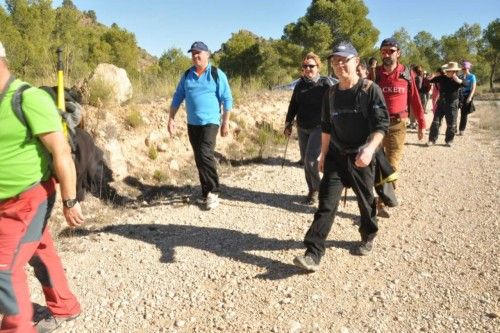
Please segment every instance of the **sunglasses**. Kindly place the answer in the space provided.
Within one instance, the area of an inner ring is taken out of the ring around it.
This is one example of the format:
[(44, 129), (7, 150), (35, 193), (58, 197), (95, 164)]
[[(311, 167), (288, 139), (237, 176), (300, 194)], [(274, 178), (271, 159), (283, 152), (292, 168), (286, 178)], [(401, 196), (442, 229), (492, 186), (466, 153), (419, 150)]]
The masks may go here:
[(379, 51), (383, 54), (392, 54), (396, 52), (398, 50), (396, 49), (382, 49)]
[(333, 59), (333, 57), (331, 63), (333, 66), (337, 66), (341, 64), (347, 64), (350, 60), (354, 58), (352, 55), (351, 57), (342, 59)]
[(318, 65), (313, 65), (303, 64), (302, 67), (304, 69), (309, 68), (307, 69), (312, 69)]

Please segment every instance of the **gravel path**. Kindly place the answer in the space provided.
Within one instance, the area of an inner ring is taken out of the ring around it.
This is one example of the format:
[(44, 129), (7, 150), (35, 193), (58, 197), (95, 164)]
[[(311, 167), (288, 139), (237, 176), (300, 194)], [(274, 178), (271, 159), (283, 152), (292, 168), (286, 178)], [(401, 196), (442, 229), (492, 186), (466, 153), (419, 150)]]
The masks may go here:
[[(60, 332), (354, 332), (500, 332), (499, 225), (499, 140), (477, 130), (472, 119), (471, 129), (464, 137), (457, 137), (453, 148), (445, 147), (443, 135), (436, 146), (428, 148), (416, 140), (416, 132), (409, 132), (398, 190), (402, 205), (392, 211), (392, 218), (379, 220), (380, 230), (373, 256), (353, 257), (348, 250), (360, 239), (356, 227), (358, 212), (352, 191), (348, 192), (346, 207), (342, 205), (329, 237), (328, 248), (320, 271), (312, 274), (303, 273), (292, 265), (293, 256), (303, 253), (302, 239), (312, 220), (314, 209), (300, 203), (307, 192), (302, 169), (292, 162), (298, 160), (298, 144), (291, 142), (288, 155), (291, 160), (282, 169), (280, 158), (267, 158), (264, 163), (236, 167), (222, 177), (223, 189), (221, 205), (213, 211), (204, 211), (180, 194), (196, 193), (184, 187), (147, 207), (123, 210), (114, 214), (121, 217), (103, 224), (89, 218), (86, 230), (58, 237), (58, 246), (73, 289), (80, 298), (85, 313), (77, 320), (66, 324)], [(33, 298), (43, 303), (37, 283), (31, 278)]]

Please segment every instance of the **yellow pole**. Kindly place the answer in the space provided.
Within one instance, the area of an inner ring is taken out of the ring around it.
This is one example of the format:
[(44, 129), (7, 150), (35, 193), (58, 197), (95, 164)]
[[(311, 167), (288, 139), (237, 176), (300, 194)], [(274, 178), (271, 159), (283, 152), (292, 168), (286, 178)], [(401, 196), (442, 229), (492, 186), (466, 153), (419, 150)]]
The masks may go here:
[[(65, 107), (65, 103), (64, 80), (64, 68), (62, 58), (62, 53), (63, 51), (61, 47), (56, 50), (58, 58), (57, 65), (57, 106), (60, 110), (64, 112), (66, 111)], [(67, 123), (63, 121), (63, 132), (66, 137), (68, 134)]]

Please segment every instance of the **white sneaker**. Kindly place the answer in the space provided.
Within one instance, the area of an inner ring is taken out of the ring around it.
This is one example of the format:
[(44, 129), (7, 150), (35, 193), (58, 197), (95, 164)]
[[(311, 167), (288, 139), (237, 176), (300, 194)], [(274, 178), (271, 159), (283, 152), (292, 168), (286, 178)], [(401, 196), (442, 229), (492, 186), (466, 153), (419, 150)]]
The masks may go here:
[(219, 204), (218, 194), (209, 192), (207, 196), (205, 204), (206, 204), (206, 209), (210, 210), (216, 208)]

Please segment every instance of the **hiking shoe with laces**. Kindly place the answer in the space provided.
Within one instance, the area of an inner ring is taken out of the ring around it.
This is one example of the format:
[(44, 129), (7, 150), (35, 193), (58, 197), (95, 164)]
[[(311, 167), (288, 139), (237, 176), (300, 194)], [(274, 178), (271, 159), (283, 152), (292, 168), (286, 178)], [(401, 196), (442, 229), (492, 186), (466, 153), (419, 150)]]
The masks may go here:
[(311, 192), (310, 190), (304, 201), (305, 204), (310, 205), (316, 205), (318, 201), (318, 191), (316, 191), (312, 190)]
[(300, 268), (310, 271), (314, 272), (320, 269), (320, 264), (319, 260), (315, 260), (310, 254), (304, 254), (306, 255), (296, 256), (293, 261), (294, 265)]
[(376, 234), (374, 234), (364, 237), (362, 235), (362, 240), (360, 244), (354, 249), (353, 254), (363, 256), (369, 255), (373, 249), (374, 241)]
[(216, 208), (219, 204), (219, 200), (218, 195), (217, 193), (213, 193), (209, 192), (207, 196), (205, 204), (206, 204), (206, 209), (209, 210)]
[(80, 313), (73, 315), (65, 317), (54, 317), (51, 312), (47, 309), (44, 310), (46, 311), (42, 311), (35, 314), (33, 318), (34, 326), (38, 333), (48, 333), (56, 331), (62, 324), (64, 322), (73, 320), (77, 318), (80, 314)]
[(390, 213), (388, 209), (379, 197), (377, 201), (377, 205), (376, 209), (377, 211), (377, 216), (383, 218), (390, 218)]

